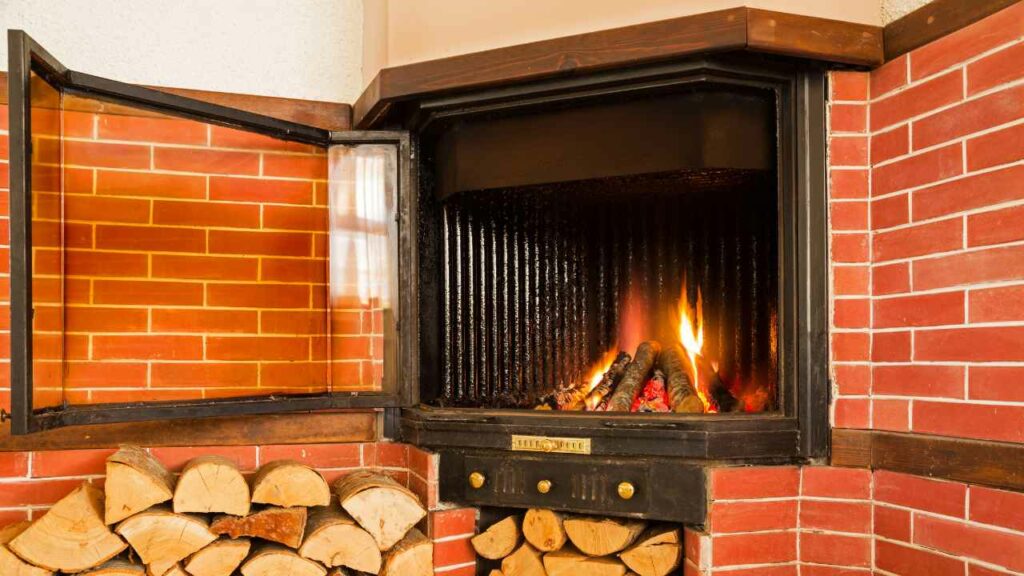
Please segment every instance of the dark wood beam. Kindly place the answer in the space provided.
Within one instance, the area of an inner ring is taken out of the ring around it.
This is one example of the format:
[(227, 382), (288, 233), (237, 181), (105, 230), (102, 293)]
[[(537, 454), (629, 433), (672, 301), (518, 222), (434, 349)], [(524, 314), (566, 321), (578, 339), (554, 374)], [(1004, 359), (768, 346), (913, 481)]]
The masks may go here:
[(833, 429), (831, 465), (886, 470), (1011, 490), (1024, 491), (1024, 445), (1019, 444), (906, 433), (875, 431)]
[(115, 448), (122, 444), (133, 444), (141, 446), (198, 446), (364, 442), (374, 441), (378, 438), (376, 413), (371, 411), (358, 412), (337, 412), (303, 413), (182, 420), (170, 420), (71, 427), (60, 428), (23, 436), (11, 436), (9, 424), (0, 426), (0, 451), (59, 450), (98, 448)]
[(503, 85), (632, 65), (664, 61), (700, 54), (745, 50), (814, 59), (861, 66), (874, 66), (882, 63), (882, 28), (826, 19), (744, 8), (733, 8), (724, 10), (541, 41), (382, 69), (353, 106), (354, 124), (360, 128), (372, 127), (394, 103), (413, 98)]
[(933, 0), (910, 13), (886, 25), (883, 30), (885, 59), (891, 60), (924, 45), (976, 22), (1022, 0)]

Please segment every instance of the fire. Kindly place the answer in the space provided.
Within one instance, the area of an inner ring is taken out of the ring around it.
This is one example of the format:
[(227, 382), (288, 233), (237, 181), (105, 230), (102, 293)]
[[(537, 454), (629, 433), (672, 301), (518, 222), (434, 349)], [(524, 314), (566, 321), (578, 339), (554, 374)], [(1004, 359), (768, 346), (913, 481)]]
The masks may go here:
[[(587, 389), (588, 396), (601, 382), (605, 373), (610, 369), (616, 357), (617, 353), (614, 348), (604, 353), (600, 360), (593, 365), (590, 372), (587, 377), (588, 384)], [(596, 407), (591, 405), (592, 399), (587, 397), (587, 409), (591, 410)]]
[(690, 376), (698, 396), (704, 406), (705, 413), (718, 412), (707, 396), (707, 392), (701, 385), (699, 377), (699, 368), (695, 358), (702, 355), (704, 340), (704, 323), (702, 305), (702, 296), (698, 287), (695, 310), (690, 309), (685, 279), (679, 301), (678, 308), (679, 323), (678, 332), (679, 341), (687, 353), (689, 357), (693, 372)]

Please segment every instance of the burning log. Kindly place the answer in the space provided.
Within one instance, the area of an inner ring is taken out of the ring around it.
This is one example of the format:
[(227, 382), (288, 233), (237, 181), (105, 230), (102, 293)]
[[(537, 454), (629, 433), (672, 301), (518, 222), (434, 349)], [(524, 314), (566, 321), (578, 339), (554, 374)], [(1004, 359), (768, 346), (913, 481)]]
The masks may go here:
[(624, 374), (626, 368), (632, 360), (631, 356), (626, 352), (620, 351), (613, 362), (596, 387), (586, 396), (584, 404), (587, 408), (593, 408), (604, 402), (606, 398), (617, 386)]
[(698, 384), (706, 392), (717, 407), (719, 412), (731, 412), (737, 404), (736, 399), (732, 396), (714, 368), (710, 364), (705, 357), (698, 355), (694, 358), (697, 370)]
[(517, 517), (512, 515), (490, 526), (486, 531), (473, 537), (470, 542), (477, 553), (484, 558), (492, 560), (499, 560), (512, 553), (519, 541), (520, 532)]
[(669, 402), (672, 411), (678, 413), (704, 413), (704, 407), (690, 378), (689, 374), (693, 373), (693, 368), (688, 355), (681, 345), (676, 344), (664, 349), (661, 358), (661, 366), (667, 377), (667, 387)]
[(656, 369), (650, 379), (646, 382), (630, 408), (631, 412), (670, 412), (668, 398), (665, 383), (665, 376), (663, 372)]
[(656, 341), (651, 340), (642, 343), (638, 346), (635, 357), (626, 367), (620, 382), (612, 394), (607, 407), (607, 411), (629, 411), (640, 388), (646, 381), (648, 375), (651, 371), (661, 350), (660, 344)]
[(547, 509), (530, 508), (523, 519), (523, 532), (526, 540), (538, 550), (547, 552), (556, 551), (563, 547), (567, 539), (563, 524), (563, 514)]

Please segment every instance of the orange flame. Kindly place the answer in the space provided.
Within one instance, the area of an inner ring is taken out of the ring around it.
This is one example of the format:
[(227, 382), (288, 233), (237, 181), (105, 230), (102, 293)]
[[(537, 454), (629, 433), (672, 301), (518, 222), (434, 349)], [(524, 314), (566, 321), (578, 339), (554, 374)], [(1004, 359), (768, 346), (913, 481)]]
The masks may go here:
[(679, 324), (678, 331), (679, 340), (689, 357), (693, 371), (691, 378), (698, 396), (704, 406), (705, 413), (717, 412), (707, 396), (707, 391), (700, 386), (699, 369), (696, 360), (697, 356), (702, 354), (704, 341), (704, 323), (702, 305), (702, 297), (698, 287), (695, 310), (690, 309), (685, 279), (684, 280), (678, 307)]
[[(588, 382), (587, 395), (589, 395), (601, 382), (605, 373), (609, 370), (617, 355), (617, 351), (613, 348), (603, 354), (602, 358), (593, 365), (587, 377)], [(596, 404), (595, 400), (588, 397), (586, 400), (588, 410), (595, 408), (591, 404)]]

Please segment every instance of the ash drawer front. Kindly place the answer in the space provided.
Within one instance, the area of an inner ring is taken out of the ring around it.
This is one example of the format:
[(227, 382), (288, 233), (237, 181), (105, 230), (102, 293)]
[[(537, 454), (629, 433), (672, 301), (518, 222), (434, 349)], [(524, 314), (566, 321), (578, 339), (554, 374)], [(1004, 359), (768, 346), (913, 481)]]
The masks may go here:
[[(505, 452), (441, 452), (441, 495), (444, 500), (478, 506), (520, 507), (543, 507), (576, 512), (630, 516), (694, 523), (703, 523), (705, 506), (704, 475), (702, 468), (684, 462), (647, 459), (630, 459), (559, 455), (523, 455)], [(470, 479), (473, 474), (482, 476), (483, 485), (475, 489)]]

